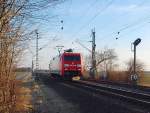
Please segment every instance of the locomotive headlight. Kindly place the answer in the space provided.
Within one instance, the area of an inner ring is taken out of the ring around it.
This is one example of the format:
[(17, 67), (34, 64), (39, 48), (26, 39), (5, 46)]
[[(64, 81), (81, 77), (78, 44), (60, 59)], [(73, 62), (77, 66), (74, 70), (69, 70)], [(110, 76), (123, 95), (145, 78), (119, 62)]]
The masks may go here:
[(64, 67), (69, 67), (69, 64), (64, 64)]
[(81, 64), (77, 64), (77, 67), (81, 67)]

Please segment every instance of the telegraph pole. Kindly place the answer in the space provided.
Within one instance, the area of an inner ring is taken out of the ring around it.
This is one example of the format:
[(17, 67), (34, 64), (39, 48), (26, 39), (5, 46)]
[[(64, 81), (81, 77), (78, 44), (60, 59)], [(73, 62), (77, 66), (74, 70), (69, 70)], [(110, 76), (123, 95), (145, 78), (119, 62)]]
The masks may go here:
[(39, 61), (38, 54), (38, 44), (39, 34), (37, 30), (35, 32), (37, 36), (36, 39), (36, 70), (39, 69), (39, 62), (38, 59)]
[(95, 41), (95, 29), (93, 29), (92, 32), (92, 71), (91, 69), (92, 73), (92, 77), (94, 78), (96, 74), (96, 63), (95, 50), (96, 46)]

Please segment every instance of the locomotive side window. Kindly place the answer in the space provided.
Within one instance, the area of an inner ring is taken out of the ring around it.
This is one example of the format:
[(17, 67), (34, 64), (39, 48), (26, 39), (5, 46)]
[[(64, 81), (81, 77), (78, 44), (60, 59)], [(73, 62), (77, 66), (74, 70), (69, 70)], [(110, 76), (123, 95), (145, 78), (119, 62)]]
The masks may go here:
[(80, 56), (64, 56), (64, 60), (67, 61), (80, 61)]

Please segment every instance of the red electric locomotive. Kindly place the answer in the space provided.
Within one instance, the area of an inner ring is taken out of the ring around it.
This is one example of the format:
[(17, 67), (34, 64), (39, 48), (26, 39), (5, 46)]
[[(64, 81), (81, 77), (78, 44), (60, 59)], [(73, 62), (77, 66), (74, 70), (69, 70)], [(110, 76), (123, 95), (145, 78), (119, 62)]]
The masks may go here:
[(81, 57), (80, 53), (66, 52), (65, 52), (61, 54), (60, 55), (53, 58), (50, 62), (49, 67), (51, 76), (55, 77), (59, 77), (67, 79), (77, 78), (82, 76), (82, 68)]

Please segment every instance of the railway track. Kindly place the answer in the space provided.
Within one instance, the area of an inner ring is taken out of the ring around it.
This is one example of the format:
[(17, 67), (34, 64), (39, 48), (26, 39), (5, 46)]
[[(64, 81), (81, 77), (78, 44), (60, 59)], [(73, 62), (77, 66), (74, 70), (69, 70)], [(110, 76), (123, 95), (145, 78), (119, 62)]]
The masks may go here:
[(77, 80), (79, 81), (74, 81), (70, 84), (75, 86), (77, 87), (84, 88), (82, 89), (88, 90), (100, 95), (104, 95), (115, 98), (128, 102), (133, 103), (131, 104), (137, 105), (143, 108), (143, 109), (147, 109), (149, 112), (150, 108), (150, 94), (138, 92), (136, 91), (118, 88), (110, 86), (107, 86), (102, 84), (90, 82), (89, 81)]
[[(81, 90), (85, 90), (86, 92), (91, 93), (95, 95), (96, 93), (96, 97), (105, 96), (111, 99), (117, 100), (121, 100), (119, 101), (125, 103), (124, 105), (128, 104), (132, 106), (136, 109), (136, 108), (140, 110), (144, 109), (144, 111), (147, 111), (143, 113), (149, 113), (150, 111), (150, 94), (145, 92), (139, 92), (139, 91), (126, 88), (126, 89), (119, 87), (121, 88), (117, 87), (112, 86), (114, 85), (109, 85), (97, 83), (92, 82), (88, 81), (80, 80), (76, 80), (71, 82), (69, 81), (54, 80), (52, 81), (60, 83), (65, 84), (69, 87), (70, 85), (70, 88), (74, 88), (72, 86), (76, 87)], [(45, 79), (47, 79), (46, 77)]]
[(136, 90), (141, 92), (148, 93), (150, 94), (150, 87), (137, 85), (134, 86), (134, 85), (127, 83), (123, 83), (119, 82), (121, 83), (117, 82), (105, 81), (91, 81), (93, 80), (89, 81), (92, 82), (102, 84), (111, 86), (116, 87), (118, 87), (119, 89), (119, 87), (123, 89), (127, 89)]

